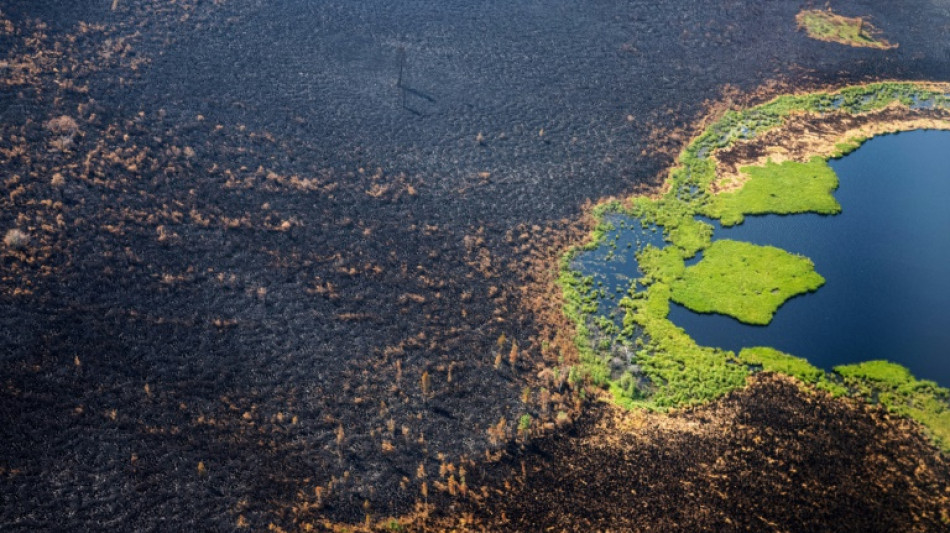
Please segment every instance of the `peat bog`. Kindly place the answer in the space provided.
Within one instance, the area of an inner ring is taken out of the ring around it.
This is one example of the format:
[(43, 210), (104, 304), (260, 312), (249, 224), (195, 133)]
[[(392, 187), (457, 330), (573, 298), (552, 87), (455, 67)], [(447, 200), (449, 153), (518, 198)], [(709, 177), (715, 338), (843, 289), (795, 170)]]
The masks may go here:
[[(561, 250), (583, 234), (584, 203), (653, 186), (712, 101), (732, 102), (775, 80), (793, 89), (887, 78), (946, 80), (950, 77), (950, 43), (937, 38), (950, 23), (948, 10), (932, 2), (836, 2), (837, 13), (868, 16), (901, 47), (884, 52), (810, 40), (794, 26), (799, 4), (746, 1), (628, 2), (309, 2), (120, 0), (117, 4), (0, 0), (0, 207), (0, 229), (25, 231), (29, 243), (0, 251), (0, 526), (8, 532), (41, 529), (214, 530), (321, 527), (401, 516), (432, 515), (430, 524), (457, 524), (459, 515), (487, 525), (506, 481), (560, 505), (582, 496), (537, 477), (510, 478), (509, 465), (565, 457), (605, 469), (611, 461), (586, 458), (603, 409), (586, 410), (583, 387), (566, 378), (577, 354), (550, 289)], [(743, 423), (768, 437), (773, 408), (792, 401), (822, 407), (800, 409), (780, 442), (804, 477), (824, 481), (825, 457), (844, 458), (835, 473), (852, 484), (800, 491), (788, 510), (789, 525), (828, 523), (831, 516), (875, 516), (872, 498), (884, 473), (888, 497), (909, 504), (876, 509), (893, 524), (940, 520), (933, 503), (947, 490), (946, 462), (901, 422), (862, 406), (803, 396), (796, 387), (766, 382), (690, 415), (698, 425), (719, 423), (721, 410), (760, 413)], [(714, 448), (687, 438), (667, 456), (665, 441), (630, 462), (659, 501), (681, 501), (682, 486), (651, 466), (654, 456), (688, 458), (741, 450), (750, 467), (724, 469), (723, 500), (706, 500), (711, 514), (735, 501), (735, 516), (754, 526), (747, 502), (774, 501), (789, 491), (783, 470), (767, 467), (778, 448), (753, 437)], [(592, 506), (585, 522), (607, 527), (611, 517)], [(618, 494), (632, 482), (625, 475), (601, 481)], [(810, 512), (831, 500), (842, 514)], [(668, 530), (697, 523), (670, 518)], [(753, 489), (741, 481), (751, 474), (762, 483)], [(528, 431), (517, 430), (525, 414), (533, 418)], [(841, 431), (797, 431), (826, 425)], [(497, 527), (525, 530), (526, 521)], [(923, 463), (928, 475), (911, 478)]]

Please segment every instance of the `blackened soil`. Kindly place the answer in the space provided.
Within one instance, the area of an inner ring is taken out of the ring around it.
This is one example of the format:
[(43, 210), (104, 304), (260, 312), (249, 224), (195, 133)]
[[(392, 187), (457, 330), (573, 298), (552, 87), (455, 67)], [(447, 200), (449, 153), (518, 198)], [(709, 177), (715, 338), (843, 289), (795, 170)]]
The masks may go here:
[(603, 405), (591, 409), (590, 416), (568, 431), (538, 440), (493, 468), (476, 472), (472, 481), (499, 488), (510, 479), (511, 490), (495, 491), (477, 505), (469, 505), (477, 529), (529, 531), (940, 531), (947, 527), (950, 465), (902, 421), (889, 418), (877, 410), (801, 391), (793, 382), (772, 376), (759, 376), (749, 388), (729, 395), (713, 405), (672, 416), (672, 420), (656, 425), (651, 418), (631, 421)]
[[(0, 523), (4, 529), (228, 530), (244, 524), (254, 529), (332, 520), (347, 521), (410, 511), (420, 498), (443, 508), (449, 499), (434, 483), (444, 465), (481, 460), (533, 405), (522, 403), (522, 390), (542, 365), (570, 364), (569, 343), (557, 344), (527, 307), (523, 289), (547, 277), (530, 258), (578, 220), (584, 203), (654, 183), (680, 138), (661, 135), (693, 124), (728, 85), (747, 91), (778, 77), (795, 87), (883, 78), (950, 80), (949, 10), (931, 1), (834, 3), (842, 15), (868, 15), (898, 50), (861, 50), (810, 40), (794, 29), (795, 2), (725, 1), (406, 1), (120, 0), (114, 12), (107, 1), (0, 0), (0, 231), (17, 228), (30, 234), (29, 245), (0, 251)], [(849, 424), (849, 411), (806, 411), (807, 424)], [(851, 442), (829, 433), (823, 448), (837, 458), (851, 452)], [(722, 490), (744, 503), (742, 478), (730, 470)], [(794, 505), (822, 505), (825, 492), (809, 485)], [(561, 390), (552, 410), (571, 410), (570, 393)], [(875, 481), (856, 469), (851, 482), (870, 489)], [(750, 453), (758, 462), (775, 451), (753, 444)], [(819, 476), (820, 463), (801, 463), (808, 476)], [(755, 411), (758, 395), (733, 399)], [(508, 362), (514, 340), (520, 357)], [(779, 476), (765, 467), (756, 476)]]

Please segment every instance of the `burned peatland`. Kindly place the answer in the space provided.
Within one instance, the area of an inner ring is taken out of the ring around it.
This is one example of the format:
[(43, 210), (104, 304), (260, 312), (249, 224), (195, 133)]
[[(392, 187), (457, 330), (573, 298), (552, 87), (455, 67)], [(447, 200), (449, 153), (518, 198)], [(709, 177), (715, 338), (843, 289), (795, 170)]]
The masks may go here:
[[(809, 40), (793, 27), (798, 5), (754, 2), (515, 2), (481, 5), (464, 2), (305, 2), (124, 0), (93, 6), (47, 1), (0, 1), (0, 180), (0, 231), (20, 230), (29, 241), (0, 251), (0, 492), (3, 529), (265, 529), (270, 523), (286, 529), (410, 513), (421, 503), (448, 510), (466, 467), (466, 492), (489, 492), (502, 474), (470, 474), (503, 460), (508, 441), (531, 437), (517, 428), (524, 414), (535, 420), (530, 431), (563, 432), (577, 416), (582, 427), (601, 415), (583, 410), (579, 389), (564, 382), (573, 352), (550, 282), (561, 246), (581, 232), (584, 203), (653, 185), (712, 101), (749, 93), (775, 79), (792, 88), (884, 78), (948, 79), (947, 29), (950, 13), (928, 1), (898, 6), (843, 2), (838, 12), (869, 15), (902, 46), (887, 52), (854, 49)], [(847, 409), (803, 410), (811, 425), (850, 423)], [(821, 449), (844, 454), (851, 442), (829, 433)], [(757, 410), (762, 396), (748, 392), (728, 400)], [(763, 458), (774, 451), (752, 445), (750, 455)], [(868, 438), (888, 429), (865, 423)], [(875, 483), (857, 470), (854, 483)], [(797, 393), (778, 386), (776, 398)], [(743, 484), (724, 487), (743, 495)]]

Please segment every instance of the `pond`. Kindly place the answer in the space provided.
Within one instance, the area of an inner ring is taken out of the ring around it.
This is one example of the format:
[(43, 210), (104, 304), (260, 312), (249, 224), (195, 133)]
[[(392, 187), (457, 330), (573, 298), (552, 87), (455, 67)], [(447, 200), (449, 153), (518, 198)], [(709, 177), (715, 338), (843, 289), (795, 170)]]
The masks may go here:
[[(950, 386), (950, 131), (916, 131), (874, 138), (850, 155), (830, 163), (841, 181), (836, 196), (843, 209), (839, 215), (749, 216), (742, 225), (724, 229), (717, 224), (713, 239), (730, 239), (777, 247), (809, 257), (827, 283), (815, 292), (786, 301), (768, 326), (749, 326), (723, 315), (695, 313), (672, 303), (669, 320), (686, 330), (699, 344), (737, 351), (749, 346), (769, 346), (807, 359), (817, 366), (830, 370), (835, 365), (887, 358), (908, 367), (916, 376)], [(611, 291), (624, 280), (617, 276), (607, 276), (605, 290)]]

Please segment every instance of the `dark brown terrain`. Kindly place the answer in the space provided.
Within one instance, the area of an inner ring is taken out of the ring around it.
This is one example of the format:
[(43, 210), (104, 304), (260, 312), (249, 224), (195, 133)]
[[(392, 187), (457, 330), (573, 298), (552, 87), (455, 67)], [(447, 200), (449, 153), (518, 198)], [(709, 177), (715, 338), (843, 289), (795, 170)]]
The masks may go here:
[[(888, 78), (950, 80), (950, 9), (939, 2), (833, 2), (836, 13), (869, 16), (897, 50), (863, 50), (810, 40), (794, 28), (800, 2), (720, 1), (398, 1), (125, 0), (109, 1), (0, 0), (0, 233), (17, 228), (29, 238), (0, 248), (0, 530), (11, 531), (303, 529), (393, 516), (429, 514), (417, 527), (454, 523), (463, 515), (489, 529), (657, 529), (904, 530), (938, 525), (947, 515), (947, 461), (902, 422), (863, 408), (811, 396), (770, 377), (711, 406), (638, 428), (615, 427), (609, 410), (583, 400), (550, 369), (571, 365), (574, 357), (551, 282), (558, 252), (583, 231), (586, 204), (658, 184), (662, 171), (708, 110), (794, 89)], [(525, 413), (548, 421), (561, 417), (522, 449), (516, 421)], [(662, 430), (663, 424), (703, 425), (706, 421), (721, 432)], [(596, 490), (583, 490), (587, 470)]]

